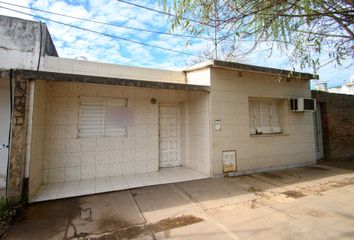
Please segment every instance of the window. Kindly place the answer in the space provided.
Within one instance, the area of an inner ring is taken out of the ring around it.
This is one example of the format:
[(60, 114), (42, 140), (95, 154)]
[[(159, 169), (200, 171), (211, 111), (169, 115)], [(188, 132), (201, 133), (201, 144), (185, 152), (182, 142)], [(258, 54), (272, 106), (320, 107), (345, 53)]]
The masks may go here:
[(79, 137), (87, 137), (110, 136), (125, 136), (127, 133), (127, 127), (132, 118), (127, 108), (127, 99), (119, 98), (84, 98), (80, 97), (79, 100), (80, 105), (79, 118)]
[(280, 113), (279, 115), (280, 110), (281, 100), (257, 99), (249, 99), (249, 119), (250, 133), (251, 135), (258, 134), (273, 134), (282, 133), (281, 123), (280, 118)]

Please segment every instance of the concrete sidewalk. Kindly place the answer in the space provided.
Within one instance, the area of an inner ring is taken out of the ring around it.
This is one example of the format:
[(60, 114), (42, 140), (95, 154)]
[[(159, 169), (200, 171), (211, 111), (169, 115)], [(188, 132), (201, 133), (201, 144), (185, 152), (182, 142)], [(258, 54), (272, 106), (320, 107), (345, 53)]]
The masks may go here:
[(22, 216), (18, 218), (10, 229), (5, 239), (141, 239), (298, 239), (354, 239), (354, 171), (341, 169), (325, 166), (317, 165), (315, 166), (231, 178), (217, 179), (209, 179), (147, 187), (124, 191), (33, 204), (28, 207)]

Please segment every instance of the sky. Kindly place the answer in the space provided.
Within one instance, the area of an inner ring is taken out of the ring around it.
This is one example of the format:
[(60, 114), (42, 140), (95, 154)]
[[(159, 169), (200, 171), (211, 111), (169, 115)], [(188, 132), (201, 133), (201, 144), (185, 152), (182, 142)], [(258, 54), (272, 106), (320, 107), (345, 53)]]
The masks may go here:
[[(212, 48), (212, 42), (204, 39), (192, 39), (133, 30), (72, 19), (66, 17), (53, 15), (32, 10), (8, 5), (1, 2), (14, 3), (19, 5), (92, 20), (111, 23), (125, 26), (164, 32), (169, 32), (171, 26), (168, 17), (164, 15), (114, 0), (57, 0), (53, 1), (47, 0), (0, 0), (0, 14), (34, 20), (39, 20), (46, 23), (60, 57), (73, 58), (84, 55), (89, 61), (95, 61), (125, 65), (158, 68), (175, 70), (185, 68), (190, 64), (192, 56), (176, 52), (166, 51), (156, 48), (146, 46), (120, 39), (104, 36), (26, 15), (1, 8), (2, 6), (19, 11), (78, 26), (111, 35), (130, 40), (194, 55), (200, 55), (200, 51), (207, 48)], [(286, 54), (276, 50), (270, 55), (265, 49), (265, 45), (260, 44), (254, 52), (237, 60), (241, 63), (292, 70)], [(323, 66), (318, 72), (321, 82), (327, 82), (329, 87), (341, 86), (344, 82), (349, 82), (351, 75), (354, 75), (354, 58), (347, 58), (340, 67), (333, 63)], [(159, 9), (157, 1), (143, 0), (129, 0), (129, 1), (155, 9)], [(253, 42), (241, 42), (242, 49), (249, 49)], [(301, 69), (296, 66), (295, 71), (313, 72), (309, 69)], [(327, 63), (328, 59), (323, 55), (321, 64)], [(190, 35), (180, 30), (174, 33)], [(190, 39), (189, 45), (185, 43)], [(315, 81), (312, 85), (314, 88)]]

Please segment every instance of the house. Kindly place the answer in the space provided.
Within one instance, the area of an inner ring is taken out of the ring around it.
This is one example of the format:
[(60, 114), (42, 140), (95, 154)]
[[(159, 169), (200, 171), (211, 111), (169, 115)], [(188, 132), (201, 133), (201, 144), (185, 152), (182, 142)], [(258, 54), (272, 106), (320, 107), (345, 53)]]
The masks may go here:
[(11, 136), (8, 175), (7, 196), (11, 202), (19, 201), (20, 197), (28, 194), (30, 202), (69, 197), (164, 183), (214, 177), (232, 176), (312, 164), (316, 161), (314, 128), (312, 112), (293, 112), (290, 108), (290, 98), (311, 98), (310, 84), (309, 80), (318, 77), (310, 74), (291, 72), (283, 70), (215, 60), (190, 67), (182, 71), (174, 71), (117, 65), (45, 56), (40, 70), (17, 69), (0, 71), (0, 82), (10, 82), (13, 87)]
[(312, 90), (312, 98), (316, 99), (317, 107), (314, 115), (315, 131), (315, 140), (316, 154), (318, 159), (323, 159), (329, 161), (341, 163), (346, 162), (350, 163), (354, 158), (354, 150), (353, 146), (354, 138), (354, 96), (349, 94), (332, 93), (325, 91), (318, 91)]
[(345, 94), (354, 95), (354, 75), (351, 75), (351, 77), (350, 82), (345, 83), (342, 85), (337, 87), (333, 87), (328, 89), (328, 92), (333, 93)]
[(350, 82), (346, 82), (342, 85), (328, 88), (327, 83), (328, 82), (318, 82), (316, 85), (316, 90), (318, 91), (322, 91), (331, 93), (344, 94), (350, 95), (354, 95), (354, 75), (351, 75)]
[[(5, 69), (13, 69), (17, 68), (22, 69), (27, 69), (38, 70), (43, 63), (44, 56), (58, 56), (57, 52), (45, 23), (38, 22), (0, 15), (0, 68)], [(9, 132), (10, 110), (10, 100), (9, 81), (1, 81), (0, 84), (0, 122), (2, 123), (0, 126), (0, 188), (5, 188), (6, 184), (5, 177), (6, 179), (8, 153), (7, 144), (8, 146)]]

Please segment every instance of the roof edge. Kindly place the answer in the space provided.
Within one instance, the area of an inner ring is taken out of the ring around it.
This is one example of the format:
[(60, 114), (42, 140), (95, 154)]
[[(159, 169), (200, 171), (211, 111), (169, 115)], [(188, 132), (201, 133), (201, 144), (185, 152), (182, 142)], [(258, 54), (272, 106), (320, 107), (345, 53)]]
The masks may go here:
[(189, 71), (193, 71), (208, 67), (221, 68), (227, 69), (244, 71), (253, 72), (265, 73), (273, 75), (278, 75), (290, 77), (299, 77), (303, 79), (309, 80), (314, 79), (319, 79), (319, 76), (314, 74), (298, 72), (294, 71), (287, 70), (260, 66), (245, 64), (233, 62), (230, 62), (218, 60), (211, 60), (213, 61), (209, 61), (194, 65), (185, 69), (184, 71), (188, 72)]
[[(165, 89), (186, 90), (199, 91), (210, 92), (210, 86), (188, 84), (180, 83), (162, 82), (142, 80), (129, 79), (121, 78), (107, 77), (87, 75), (74, 74), (53, 72), (41, 71), (30, 70), (22, 69), (12, 69), (13, 74), (17, 74), (22, 75), (26, 79), (44, 80), (53, 81), (72, 82), (83, 83), (100, 84), (133, 87), (152, 88)], [(9, 78), (11, 70), (7, 69), (0, 69), (0, 78)]]

